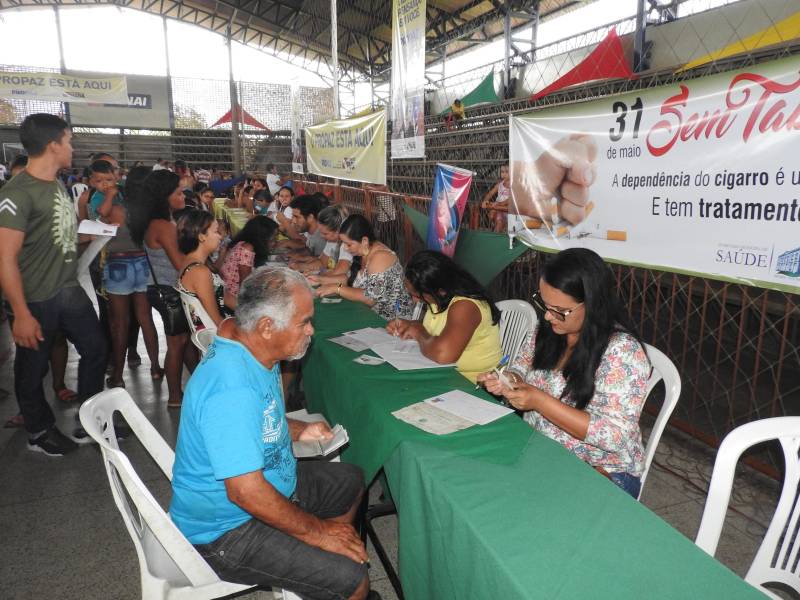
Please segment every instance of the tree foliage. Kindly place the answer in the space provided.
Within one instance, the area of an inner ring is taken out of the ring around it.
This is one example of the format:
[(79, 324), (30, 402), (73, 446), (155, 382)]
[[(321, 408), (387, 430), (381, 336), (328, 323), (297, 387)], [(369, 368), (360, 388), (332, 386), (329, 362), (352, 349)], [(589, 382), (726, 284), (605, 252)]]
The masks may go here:
[(18, 120), (16, 110), (13, 104), (8, 100), (0, 98), (0, 124), (17, 124)]
[(174, 124), (176, 128), (187, 129), (207, 129), (208, 125), (204, 116), (194, 108), (176, 104), (174, 107)]

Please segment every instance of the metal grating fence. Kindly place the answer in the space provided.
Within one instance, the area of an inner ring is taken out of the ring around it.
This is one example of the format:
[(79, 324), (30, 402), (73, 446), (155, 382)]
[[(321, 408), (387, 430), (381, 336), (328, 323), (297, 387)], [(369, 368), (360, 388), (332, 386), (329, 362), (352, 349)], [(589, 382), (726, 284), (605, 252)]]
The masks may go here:
[[(216, 168), (222, 171), (235, 171), (230, 122), (211, 127), (232, 108), (229, 81), (173, 77), (169, 81), (170, 111), (174, 129), (134, 129), (74, 126), (74, 165), (79, 168), (89, 163), (89, 153), (103, 151), (113, 154), (127, 167), (139, 161), (151, 165), (158, 157), (170, 161), (181, 159), (196, 167)], [(243, 110), (265, 126), (267, 130), (249, 125), (241, 125), (238, 140), (242, 161), (242, 170), (249, 172), (263, 172), (267, 163), (275, 163), (281, 172), (288, 173), (291, 169), (290, 128), (291, 124), (292, 90), (290, 85), (251, 82), (236, 82), (238, 101)], [(60, 102), (0, 99), (0, 142), (11, 144), (19, 142), (16, 128), (27, 115), (39, 112), (55, 114), (69, 120), (67, 106)], [(331, 89), (299, 86), (297, 90), (302, 126), (315, 124), (330, 118), (333, 113), (333, 98)], [(21, 72), (45, 71), (57, 73), (59, 69), (0, 65), (0, 69)]]

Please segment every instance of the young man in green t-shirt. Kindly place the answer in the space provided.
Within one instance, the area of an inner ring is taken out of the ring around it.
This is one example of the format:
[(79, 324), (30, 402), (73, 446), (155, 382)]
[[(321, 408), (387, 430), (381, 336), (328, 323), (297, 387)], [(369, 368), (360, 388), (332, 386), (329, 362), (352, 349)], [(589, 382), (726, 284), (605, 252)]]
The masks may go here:
[(26, 168), (0, 190), (0, 286), (6, 299), (16, 350), (14, 369), (16, 397), (29, 435), (29, 449), (53, 456), (60, 456), (75, 449), (75, 442), (62, 434), (55, 426), (55, 417), (44, 396), (43, 378), (47, 371), (49, 355), (56, 332), (62, 330), (81, 355), (78, 372), (78, 393), (81, 401), (103, 390), (107, 345), (92, 304), (77, 279), (77, 220), (69, 195), (57, 176), (60, 169), (70, 167), (72, 159), (71, 132), (67, 123), (57, 116), (40, 113), (28, 116), (20, 126), (20, 140), (30, 159)]

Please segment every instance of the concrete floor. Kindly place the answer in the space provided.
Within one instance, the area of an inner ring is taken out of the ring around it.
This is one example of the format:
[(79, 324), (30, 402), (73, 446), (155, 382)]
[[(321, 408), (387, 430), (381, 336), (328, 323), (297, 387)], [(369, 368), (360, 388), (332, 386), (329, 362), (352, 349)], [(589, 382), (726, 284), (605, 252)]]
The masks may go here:
[[(111, 497), (108, 483), (96, 446), (84, 446), (64, 458), (53, 458), (26, 450), (26, 436), (22, 430), (0, 429), (0, 555), (0, 599), (50, 598), (83, 600), (134, 599), (140, 597), (139, 572), (134, 548)], [(669, 429), (664, 435), (643, 494), (643, 504), (692, 540), (698, 528), (714, 457), (711, 450)], [(737, 478), (717, 558), (742, 577), (746, 572), (771, 517), (778, 494), (776, 482), (748, 471)], [(174, 447), (179, 411), (166, 409), (166, 383), (152, 383), (144, 347), (139, 342), (144, 364), (136, 369), (126, 369), (124, 376), (130, 393), (167, 441)], [(13, 349), (7, 323), (0, 323), (0, 424), (17, 412), (12, 375)], [(166, 505), (170, 492), (169, 485), (134, 438), (121, 442), (157, 498)], [(385, 600), (397, 599), (371, 546), (371, 583)], [(388, 517), (375, 522), (393, 560), (397, 553), (396, 517)], [(48, 380), (47, 388), (62, 431), (72, 431), (76, 409), (53, 399)], [(67, 373), (67, 386), (75, 388), (77, 357), (72, 347)], [(272, 598), (268, 592), (255, 592), (246, 598)], [(372, 489), (374, 500), (380, 490)]]

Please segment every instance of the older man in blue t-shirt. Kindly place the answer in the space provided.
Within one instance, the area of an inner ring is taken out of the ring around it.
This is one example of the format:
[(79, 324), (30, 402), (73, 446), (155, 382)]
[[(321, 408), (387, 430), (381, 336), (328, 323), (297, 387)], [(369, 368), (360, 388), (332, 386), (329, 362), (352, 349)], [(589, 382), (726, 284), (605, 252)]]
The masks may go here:
[(369, 590), (365, 549), (352, 523), (363, 492), (363, 476), (358, 468), (347, 464), (316, 461), (297, 462), (292, 453), (292, 440), (330, 437), (330, 430), (325, 423), (310, 424), (287, 419), (281, 392), (279, 361), (302, 358), (312, 338), (313, 297), (304, 277), (284, 267), (264, 267), (254, 272), (242, 285), (235, 319), (223, 320), (214, 343), (188, 383), (183, 402), (173, 474), (173, 497), (170, 509), (172, 520), (224, 581), (287, 588), (308, 599), (361, 599), (377, 596)]

